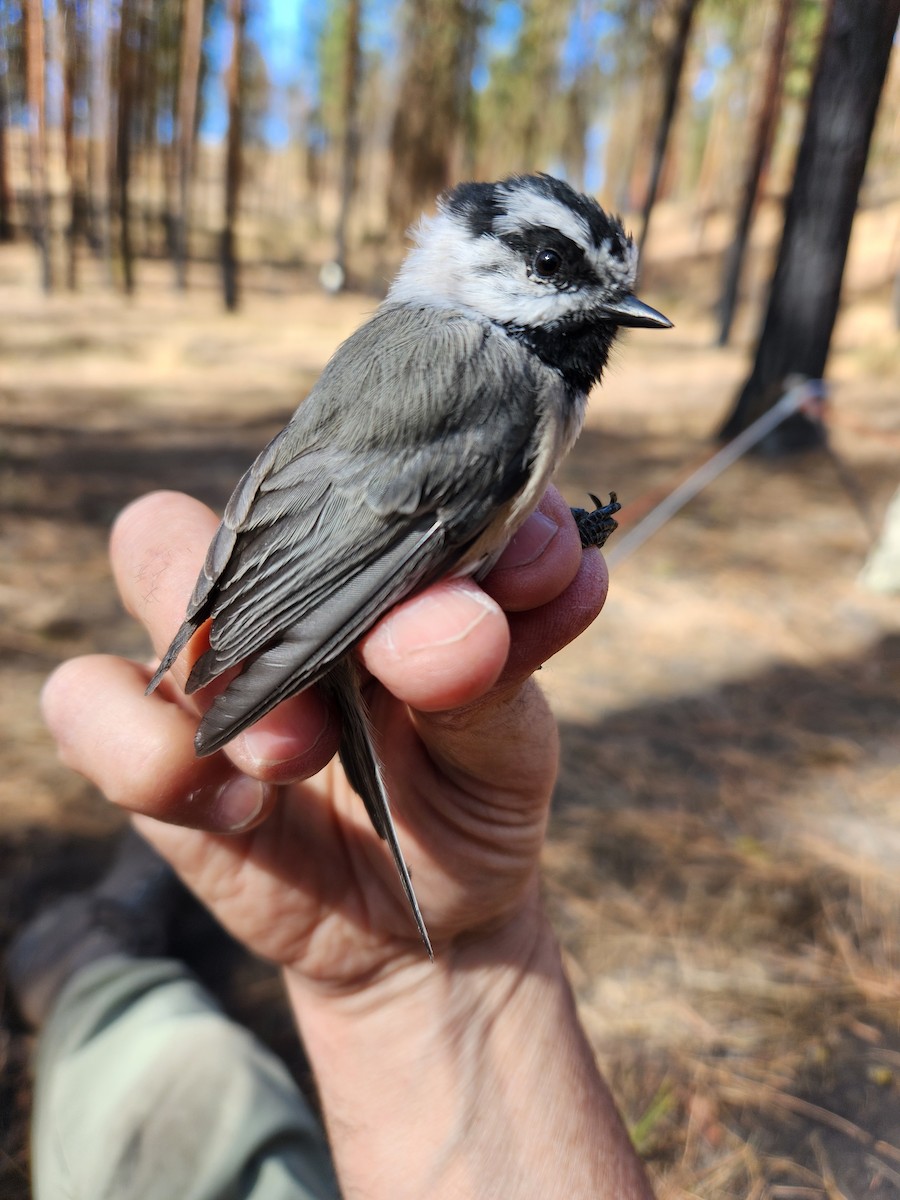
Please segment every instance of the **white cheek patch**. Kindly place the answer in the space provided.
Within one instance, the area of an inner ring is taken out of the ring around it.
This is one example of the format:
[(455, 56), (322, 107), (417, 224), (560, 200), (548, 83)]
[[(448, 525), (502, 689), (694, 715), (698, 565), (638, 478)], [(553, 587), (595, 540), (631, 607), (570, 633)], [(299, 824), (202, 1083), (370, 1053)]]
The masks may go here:
[(424, 220), (416, 232), (418, 244), (405, 261), (388, 293), (389, 302), (460, 308), (496, 323), (533, 326), (555, 322), (585, 307), (585, 293), (580, 290), (565, 294), (529, 277), (521, 257), (495, 236), (472, 237), (463, 221), (444, 211)]
[(465, 281), (465, 274), (472, 269), (472, 250), (476, 245), (464, 224), (445, 211), (441, 210), (433, 217), (423, 217), (413, 231), (415, 245), (403, 263), (388, 292), (387, 301), (412, 304), (425, 303), (442, 306), (449, 306), (456, 302), (456, 293)]
[(445, 211), (440, 211), (433, 217), (423, 219), (415, 233), (417, 244), (402, 266), (388, 293), (388, 301), (462, 308), (493, 321), (514, 320), (517, 307), (533, 290), (520, 257), (494, 235), (473, 237), (463, 218)]
[(549, 324), (584, 308), (586, 296), (582, 290), (560, 293), (556, 289), (530, 277), (520, 256), (494, 237), (485, 237), (470, 245), (472, 253), (460, 278), (456, 298), (458, 302), (497, 323), (530, 326)]

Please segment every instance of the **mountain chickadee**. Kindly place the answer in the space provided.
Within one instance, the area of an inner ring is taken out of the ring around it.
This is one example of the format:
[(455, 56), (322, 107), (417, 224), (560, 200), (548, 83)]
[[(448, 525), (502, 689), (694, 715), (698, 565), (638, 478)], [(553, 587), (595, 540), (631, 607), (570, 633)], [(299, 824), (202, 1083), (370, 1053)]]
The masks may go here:
[[(402, 598), (452, 573), (482, 577), (541, 498), (552, 474), (581, 431), (588, 390), (599, 380), (619, 326), (670, 327), (669, 320), (633, 296), (638, 251), (618, 221), (562, 181), (542, 175), (460, 185), (441, 198), (436, 215), (421, 220), (414, 245), (383, 302), (371, 319), (339, 347), (309, 395), (238, 483), (210, 547), (183, 622), (147, 690), (151, 693), (196, 630), (210, 618), (209, 648), (194, 665), (184, 690), (190, 694), (241, 663), (243, 667), (202, 717), (195, 741), (198, 755), (211, 754), (288, 697), (318, 681), (341, 714), (340, 756), (348, 778), (363, 800), (377, 833), (388, 842), (424, 945), (433, 954), (395, 831), (351, 650), (380, 617)], [(611, 527), (614, 503), (595, 514), (580, 512), (583, 542), (601, 544)]]

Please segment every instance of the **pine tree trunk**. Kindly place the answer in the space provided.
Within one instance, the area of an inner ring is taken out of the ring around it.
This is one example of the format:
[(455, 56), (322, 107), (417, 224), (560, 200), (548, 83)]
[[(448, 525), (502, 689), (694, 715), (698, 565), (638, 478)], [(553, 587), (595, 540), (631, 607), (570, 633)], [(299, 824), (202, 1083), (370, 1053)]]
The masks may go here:
[(758, 200), (761, 179), (770, 153), (781, 105), (785, 47), (795, 0), (779, 0), (778, 11), (767, 49), (767, 66), (751, 141), (751, 151), (747, 161), (733, 237), (726, 256), (720, 305), (720, 326), (717, 342), (719, 346), (727, 346), (735, 313), (740, 278), (751, 227)]
[(451, 165), (465, 115), (470, 79), (460, 70), (470, 22), (479, 20), (480, 0), (406, 0), (404, 65), (391, 136), (391, 165), (388, 190), (388, 219), (392, 231), (401, 235), (427, 204), (450, 183)]
[[(816, 379), (823, 377), (839, 302), (843, 271), (874, 122), (900, 11), (900, 0), (831, 0), (812, 88), (767, 309), (752, 371), (720, 433), (723, 438), (732, 438), (776, 402), (792, 373)], [(804, 449), (821, 441), (820, 427), (797, 413), (771, 434), (761, 448), (770, 452)]]
[(66, 229), (66, 285), (71, 291), (77, 288), (77, 253), (79, 239), (85, 235), (86, 221), (85, 207), (86, 203), (82, 159), (79, 155), (74, 136), (74, 120), (75, 98), (83, 78), (84, 48), (79, 42), (79, 35), (84, 31), (79, 28), (75, 3), (71, 0), (59, 0), (59, 11), (63, 24), (63, 130), (66, 173), (68, 184), (68, 223)]
[(175, 264), (178, 254), (178, 233), (179, 227), (177, 215), (179, 208), (179, 178), (177, 142), (173, 139), (171, 143), (161, 148), (162, 160), (161, 168), (163, 179), (163, 207), (162, 218), (165, 252)]
[(178, 223), (177, 219), (179, 188), (178, 169), (179, 157), (178, 124), (178, 104), (181, 87), (181, 56), (175, 53), (170, 71), (160, 77), (159, 83), (170, 99), (167, 114), (171, 122), (171, 131), (169, 139), (159, 146), (160, 159), (159, 168), (161, 178), (162, 200), (161, 220), (163, 239), (163, 252), (175, 265), (177, 261)]
[(189, 254), (190, 206), (201, 60), (204, 4), (202, 0), (184, 0), (177, 114), (177, 141), (179, 208), (176, 223), (175, 250), (176, 278), (177, 287), (183, 291), (187, 285), (187, 266)]
[(239, 268), (235, 245), (235, 227), (238, 211), (242, 170), (241, 149), (242, 135), (242, 111), (241, 66), (245, 18), (244, 0), (230, 0), (230, 20), (233, 32), (231, 59), (226, 72), (226, 89), (228, 105), (228, 122), (226, 156), (224, 223), (221, 239), (221, 258), (224, 300), (227, 311), (236, 311), (239, 300)]
[(549, 98), (557, 91), (561, 53), (574, 6), (566, 0), (531, 0), (524, 6), (523, 25), (516, 54), (523, 65), (526, 78), (525, 86), (516, 98), (520, 107), (520, 164), (525, 171), (534, 171), (546, 156), (548, 139), (554, 143), (552, 156), (556, 157), (556, 130), (550, 131), (548, 118), (550, 113)]
[(141, 234), (138, 257), (153, 257), (157, 251), (157, 229), (158, 213), (154, 206), (154, 185), (158, 177), (159, 153), (157, 132), (159, 91), (158, 64), (160, 53), (158, 38), (158, 27), (153, 0), (138, 0), (139, 45), (134, 80), (134, 106), (141, 119), (138, 128), (139, 159), (142, 185), (138, 190), (142, 200), (139, 210)]
[(631, 183), (635, 165), (638, 118), (637, 106), (634, 102), (634, 94), (623, 75), (619, 74), (614, 80), (610, 106), (611, 115), (609, 136), (604, 156), (604, 165), (606, 180), (604, 192), (610, 207), (618, 211), (631, 211)]
[[(472, 179), (477, 177), (477, 163), (479, 132), (477, 109), (474, 90), (471, 86), (464, 86), (461, 101), (459, 170), (462, 179)], [(463, 80), (471, 80), (477, 57), (481, 19), (479, 5), (473, 3), (470, 17), (461, 33), (460, 50), (460, 73)]]
[(675, 17), (675, 27), (665, 71), (662, 107), (654, 141), (649, 178), (641, 216), (641, 231), (639, 239), (639, 249), (642, 254), (647, 237), (653, 208), (656, 202), (668, 144), (677, 104), (680, 85), (692, 23), (699, 0), (680, 0)]
[(77, 288), (77, 193), (74, 136), (74, 92), (76, 84), (76, 64), (74, 12), (70, 15), (67, 0), (59, 0), (59, 11), (63, 24), (64, 53), (63, 90), (63, 135), (68, 193), (69, 216), (66, 231), (66, 285), (71, 291)]
[(135, 11), (135, 0), (122, 0), (120, 15), (120, 28), (118, 58), (118, 95), (115, 150), (115, 205), (118, 222), (118, 247), (123, 286), (126, 294), (132, 294), (135, 286), (133, 250), (131, 231), (130, 190), (135, 79), (135, 40), (137, 36), (137, 15)]
[(31, 197), (31, 218), (32, 234), (40, 256), (42, 286), (49, 293), (53, 286), (52, 262), (48, 224), (45, 97), (45, 30), (42, 0), (26, 0), (26, 89), (29, 120), (29, 166)]
[(5, 44), (0, 43), (0, 243), (12, 241), (14, 237), (13, 206), (13, 195), (10, 179), (8, 134), (9, 122), (9, 104), (7, 90), (7, 77), (8, 67)]
[(727, 70), (720, 73), (715, 89), (695, 185), (695, 219), (697, 223), (697, 246), (699, 254), (703, 252), (706, 226), (711, 215), (723, 206), (723, 194), (732, 193), (734, 188), (730, 187), (730, 144), (734, 138), (733, 130), (732, 105), (734, 94), (733, 84)]
[(360, 0), (347, 0), (345, 19), (343, 90), (343, 140), (341, 153), (340, 204), (335, 234), (335, 260), (341, 272), (341, 287), (346, 279), (347, 265), (347, 238), (349, 219), (358, 179), (360, 144), (359, 113), (359, 92), (361, 79), (360, 14)]
[(110, 211), (109, 131), (110, 85), (110, 49), (111, 41), (109, 0), (89, 0), (88, 16), (89, 26), (94, 32), (91, 42), (88, 77), (89, 81), (90, 145), (88, 160), (87, 202), (89, 235), (92, 247), (105, 265), (109, 281), (112, 283)]
[(570, 87), (565, 99), (565, 123), (562, 141), (562, 155), (568, 179), (578, 191), (584, 191), (586, 186), (587, 148), (587, 140), (590, 121), (590, 100), (585, 94), (584, 81), (577, 77)]

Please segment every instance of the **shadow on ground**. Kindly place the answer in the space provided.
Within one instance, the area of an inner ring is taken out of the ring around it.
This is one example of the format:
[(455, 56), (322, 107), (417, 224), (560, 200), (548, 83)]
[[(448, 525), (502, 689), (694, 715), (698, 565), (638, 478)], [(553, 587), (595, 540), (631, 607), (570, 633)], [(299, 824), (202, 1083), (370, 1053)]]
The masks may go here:
[[(546, 862), (546, 892), (591, 1039), (666, 1194), (707, 1198), (893, 1196), (900, 1190), (900, 905), (893, 882), (900, 853), (896, 800), (900, 636), (872, 634), (880, 621), (852, 597), (853, 564), (865, 550), (861, 525), (827, 458), (815, 456), (798, 463), (745, 462), (698, 499), (621, 579), (631, 646), (586, 636), (578, 648), (579, 695), (587, 698), (583, 723), (567, 708), (562, 729), (563, 765)], [(257, 389), (257, 372), (272, 359), (262, 326), (232, 322), (215, 333), (185, 329), (184, 360), (169, 371), (152, 357), (164, 334), (136, 308), (99, 348), (111, 358), (91, 365), (106, 390), (58, 379), (66, 355), (93, 355), (101, 322), (72, 333), (68, 316), (41, 315), (60, 344), (49, 382), (37, 378), (47, 350), (38, 321), (21, 321), (9, 355), (30, 355), (21, 390), (0, 392), (0, 488), (5, 564), (0, 708), (7, 738), (0, 765), (3, 835), (0, 845), (0, 952), (25, 918), (57, 895), (89, 883), (110, 855), (118, 822), (86, 784), (57, 765), (36, 713), (36, 696), (47, 671), (72, 654), (96, 651), (147, 655), (142, 635), (119, 609), (105, 556), (108, 526), (125, 503), (155, 488), (181, 488), (220, 510), (239, 476), (282, 423), (306, 380), (290, 345), (274, 344), (285, 374)], [(610, 389), (592, 402), (590, 422), (565, 468), (566, 493), (572, 503), (615, 489), (626, 507), (644, 508), (705, 453), (728, 393), (721, 358), (685, 340), (672, 350), (649, 340), (618, 416), (610, 413)], [(181, 946), (229, 1007), (295, 1064), (294, 1033), (273, 972), (254, 963), (195, 914)], [(26, 1037), (0, 984), (0, 1196), (21, 1200), (28, 1195), (25, 1131), (29, 1097)], [(895, 446), (870, 437), (851, 447), (875, 510), (896, 486)], [(878, 377), (854, 393), (859, 417), (890, 428), (885, 388)], [(717, 630), (699, 670), (695, 629), (680, 618), (698, 596)], [(623, 680), (642, 661), (640, 687), (669, 699), (622, 700), (608, 681), (612, 670)], [(323, 302), (315, 296), (278, 318), (302, 324)], [(762, 653), (749, 670), (733, 667), (742, 638)], [(237, 386), (220, 398), (205, 372), (232, 375)], [(663, 653), (673, 641), (680, 652), (666, 664)]]
[[(855, 907), (857, 885), (845, 862), (816, 859), (796, 810), (799, 797), (823, 805), (814, 822), (822, 833), (842, 797), (816, 789), (845, 760), (886, 772), (897, 764), (895, 688), (900, 677), (900, 638), (890, 636), (863, 659), (812, 670), (779, 667), (754, 679), (723, 686), (715, 692), (613, 714), (590, 726), (562, 726), (563, 763), (548, 853), (548, 893), (557, 927), (587, 980), (635, 969), (667, 972), (673, 996), (689, 997), (715, 1033), (682, 1042), (660, 1026), (657, 1011), (648, 1034), (660, 1044), (633, 1055), (623, 1037), (610, 1068), (622, 1096), (646, 1095), (648, 1060), (662, 1081), (668, 1064), (679, 1094), (641, 1148), (663, 1173), (676, 1150), (698, 1095), (714, 1090), (719, 1099), (716, 1123), (739, 1131), (771, 1184), (793, 1185), (804, 1171), (821, 1171), (823, 1156), (846, 1195), (893, 1196), (900, 1117), (900, 1044), (896, 1022), (900, 952), (883, 947), (884, 915)], [(108, 859), (116, 835), (79, 836), (41, 827), (24, 827), (0, 844), (0, 942), (49, 899), (91, 883)], [(175, 949), (191, 962), (228, 1008), (302, 1072), (291, 1023), (275, 973), (247, 956), (196, 910), (183, 925)], [(6, 1004), (6, 1068), (0, 1109), (10, 1117), (2, 1138), (8, 1155), (0, 1192), (11, 1199), (24, 1195), (23, 1134), (27, 1109), (27, 1039)], [(860, 977), (836, 983), (823, 951), (843, 937), (852, 943)], [(720, 968), (723, 959), (732, 963), (730, 979), (697, 983), (696, 974)], [(756, 956), (763, 973), (746, 993), (743, 963)], [(736, 1034), (750, 1020), (765, 1031), (755, 1044)], [(774, 1005), (779, 1011), (778, 1028), (767, 1042), (766, 1025)], [(879, 977), (888, 989), (881, 1001), (870, 989)], [(660, 939), (648, 964), (647, 937)], [(581, 997), (588, 1008), (595, 1000), (589, 988)]]
[(101, 526), (105, 531), (123, 505), (158, 488), (185, 490), (221, 510), (235, 484), (264, 445), (283, 425), (286, 413), (262, 415), (237, 427), (233, 421), (217, 426), (206, 421), (148, 422), (106, 431), (72, 425), (0, 427), (3, 466), (6, 476), (4, 509), (11, 514)]
[[(767, 1186), (802, 1187), (831, 1179), (835, 1195), (894, 1197), (900, 1180), (900, 948), (887, 932), (900, 924), (900, 888), (895, 884), (900, 838), (888, 817), (896, 810), (894, 786), (900, 766), (897, 695), (900, 684), (900, 637), (891, 635), (874, 644), (866, 655), (805, 668), (779, 665), (753, 678), (607, 716), (595, 723), (562, 725), (562, 766), (547, 854), (547, 887), (553, 918), (571, 958), (578, 993), (596, 1041), (610, 1045), (619, 1097), (666, 1096), (666, 1104), (644, 1132), (643, 1152), (663, 1173), (685, 1155), (684, 1130), (693, 1128), (697, 1170), (732, 1137), (746, 1160), (738, 1178), (710, 1196), (747, 1195), (764, 1180)], [(628, 1115), (637, 1123), (643, 1112), (637, 1104)], [(623, 993), (633, 1007), (622, 1012)]]

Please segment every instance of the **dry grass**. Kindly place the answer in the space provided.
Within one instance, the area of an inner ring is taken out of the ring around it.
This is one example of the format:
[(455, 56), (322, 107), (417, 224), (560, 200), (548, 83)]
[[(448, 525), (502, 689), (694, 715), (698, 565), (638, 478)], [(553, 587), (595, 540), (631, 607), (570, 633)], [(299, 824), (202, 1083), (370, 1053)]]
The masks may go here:
[[(593, 629), (543, 673), (562, 726), (564, 758), (546, 866), (546, 891), (587, 1027), (664, 1199), (894, 1197), (900, 1190), (900, 752), (897, 742), (900, 622), (896, 600), (866, 594), (856, 583), (868, 537), (827, 456), (797, 461), (739, 463), (615, 573), (607, 611)], [(317, 374), (329, 351), (374, 305), (366, 296), (328, 300), (261, 272), (251, 278), (245, 312), (227, 319), (206, 276), (185, 300), (172, 295), (164, 267), (143, 267), (140, 294), (131, 305), (90, 283), (79, 297), (39, 297), (30, 252), (17, 246), (0, 252), (0, 307), (18, 316), (0, 327), (0, 403), (4, 464), (3, 687), (0, 712), (7, 735), (0, 775), (0, 939), (43, 899), (93, 877), (118, 822), (88, 788), (57, 765), (35, 709), (41, 680), (59, 659), (87, 650), (144, 653), (138, 636), (119, 611), (105, 565), (105, 531), (119, 506), (152, 487), (181, 486), (220, 506), (238, 474)], [(617, 490), (632, 520), (701, 456), (746, 367), (746, 346), (716, 353), (703, 309), (714, 289), (715, 228), (700, 237), (675, 214), (661, 213), (653, 236), (667, 251), (647, 277), (646, 297), (676, 318), (671, 335), (632, 335), (600, 396), (562, 482), (573, 504), (590, 491)], [(896, 486), (900, 424), (896, 336), (888, 317), (888, 261), (900, 211), (897, 205), (861, 215), (833, 363), (833, 441), (878, 514)], [(25, 1197), (26, 1040), (10, 1021), (0, 1026), (1, 1111), (9, 1114), (0, 1162), (0, 1195)], [(227, 986), (274, 1043), (290, 1045), (271, 978), (238, 965)]]

